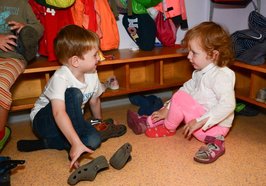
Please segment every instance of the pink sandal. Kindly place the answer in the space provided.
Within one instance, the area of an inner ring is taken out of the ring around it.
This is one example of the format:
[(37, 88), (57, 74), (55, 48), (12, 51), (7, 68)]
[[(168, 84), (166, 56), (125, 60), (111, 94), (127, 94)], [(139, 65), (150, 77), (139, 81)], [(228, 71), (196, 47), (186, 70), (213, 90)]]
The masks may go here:
[(145, 132), (146, 136), (151, 138), (164, 137), (169, 136), (173, 136), (176, 132), (177, 131), (173, 132), (169, 131), (164, 125), (159, 125), (159, 126), (152, 128), (148, 128)]
[[(215, 161), (221, 156), (225, 153), (224, 142), (224, 138), (222, 138), (218, 137), (214, 139), (213, 142), (208, 143), (206, 146), (202, 146), (197, 152), (194, 157), (194, 160), (200, 163), (202, 163), (206, 164), (211, 163)], [(209, 138), (205, 141), (209, 141), (210, 137), (207, 136), (206, 138)]]

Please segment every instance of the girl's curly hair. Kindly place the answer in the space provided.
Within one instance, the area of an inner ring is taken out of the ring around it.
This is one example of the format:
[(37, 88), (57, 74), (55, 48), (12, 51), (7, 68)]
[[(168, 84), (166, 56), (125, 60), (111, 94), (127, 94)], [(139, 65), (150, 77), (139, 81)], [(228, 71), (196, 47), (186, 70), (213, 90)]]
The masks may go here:
[(213, 51), (216, 50), (220, 53), (219, 54), (215, 60), (216, 65), (221, 67), (229, 65), (233, 60), (234, 59), (234, 55), (232, 47), (232, 44), (230, 36), (227, 31), (226, 31), (219, 25), (213, 22), (203, 22), (198, 25), (187, 31), (183, 40), (182, 41), (182, 45), (186, 48), (188, 47), (189, 43), (192, 39), (199, 39), (202, 49), (206, 51), (209, 56), (213, 56)]

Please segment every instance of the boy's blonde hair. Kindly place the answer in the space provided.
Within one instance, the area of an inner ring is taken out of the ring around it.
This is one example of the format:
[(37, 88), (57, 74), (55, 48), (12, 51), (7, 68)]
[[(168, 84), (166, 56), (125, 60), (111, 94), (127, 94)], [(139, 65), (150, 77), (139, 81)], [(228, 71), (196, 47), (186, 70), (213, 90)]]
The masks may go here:
[(84, 59), (84, 54), (88, 51), (99, 48), (99, 39), (96, 33), (90, 31), (80, 27), (76, 25), (68, 25), (61, 29), (58, 33), (54, 41), (54, 48), (56, 56), (58, 60), (61, 64), (63, 64), (67, 63), (68, 59), (74, 56), (78, 56), (79, 58)]
[(219, 25), (213, 22), (203, 22), (188, 31), (187, 32), (183, 40), (182, 41), (182, 45), (187, 48), (189, 44), (189, 42), (193, 39), (199, 39), (202, 49), (207, 52), (208, 56), (212, 57), (214, 53), (212, 52), (216, 49), (219, 53), (219, 54), (215, 60), (215, 64), (218, 66), (222, 67), (227, 65), (231, 63), (232, 62), (234, 57), (230, 35)]

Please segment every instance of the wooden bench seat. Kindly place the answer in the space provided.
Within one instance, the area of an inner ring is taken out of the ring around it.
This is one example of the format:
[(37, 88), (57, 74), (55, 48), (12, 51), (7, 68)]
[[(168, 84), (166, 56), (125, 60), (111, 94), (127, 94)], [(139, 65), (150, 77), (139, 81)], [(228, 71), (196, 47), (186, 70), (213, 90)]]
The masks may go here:
[[(120, 96), (132, 93), (139, 92), (172, 88), (181, 85), (191, 77), (192, 67), (187, 61), (186, 56), (187, 54), (179, 48), (169, 47), (160, 47), (155, 49), (152, 51), (133, 51), (129, 49), (123, 49), (110, 51), (103, 53), (106, 55), (112, 55), (113, 59), (103, 61), (98, 63), (97, 72), (98, 70), (99, 79), (104, 83), (108, 77), (115, 75), (118, 80), (120, 86), (119, 90), (107, 90), (102, 96), (102, 98), (111, 98), (115, 96)], [(60, 68), (60, 64), (56, 61), (50, 62), (44, 57), (38, 57), (35, 62), (27, 66), (26, 70), (24, 72), (18, 79), (12, 88), (13, 101), (11, 111), (16, 111), (30, 109), (33, 107), (36, 100), (42, 92), (44, 87), (56, 69)]]

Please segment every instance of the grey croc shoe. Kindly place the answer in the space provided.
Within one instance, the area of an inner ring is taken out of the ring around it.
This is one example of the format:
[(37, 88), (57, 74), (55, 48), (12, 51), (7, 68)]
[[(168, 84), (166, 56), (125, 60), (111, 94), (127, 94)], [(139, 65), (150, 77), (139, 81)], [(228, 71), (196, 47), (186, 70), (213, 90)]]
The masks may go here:
[(95, 178), (98, 172), (109, 167), (109, 166), (108, 162), (104, 156), (100, 156), (96, 158), (88, 163), (84, 165), (83, 165), (77, 169), (69, 176), (68, 181), (67, 181), (69, 185), (74, 185), (80, 181), (93, 181)]
[(132, 148), (131, 144), (127, 143), (126, 143), (120, 147), (110, 159), (110, 161), (109, 161), (111, 166), (114, 167), (114, 168), (119, 170), (123, 168), (127, 162), (131, 160), (131, 154)]

